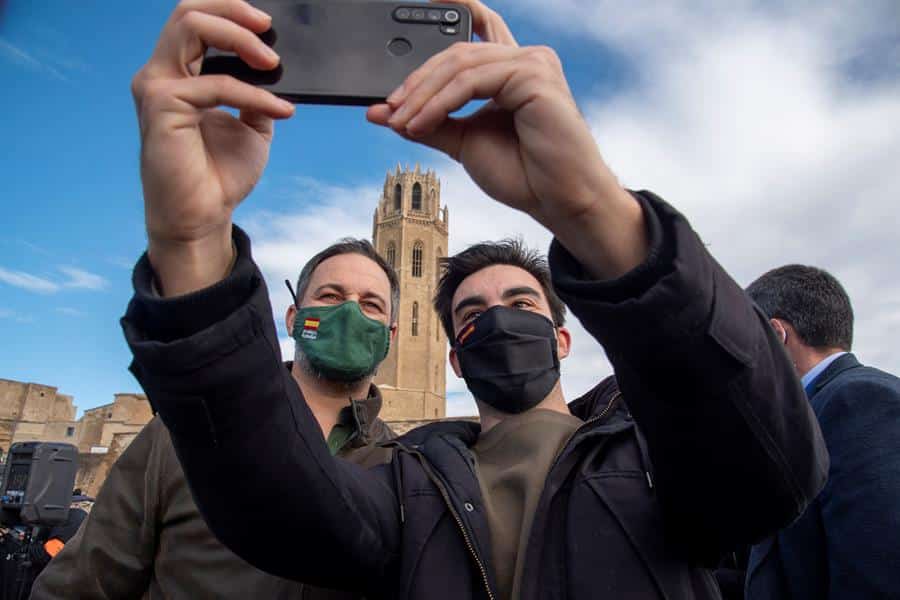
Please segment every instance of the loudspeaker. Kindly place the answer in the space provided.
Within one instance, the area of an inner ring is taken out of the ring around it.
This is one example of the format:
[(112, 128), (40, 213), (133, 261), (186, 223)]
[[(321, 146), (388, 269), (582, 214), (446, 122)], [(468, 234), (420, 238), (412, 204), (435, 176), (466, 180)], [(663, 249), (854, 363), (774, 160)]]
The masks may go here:
[(0, 492), (0, 507), (3, 513), (2, 518), (5, 523), (51, 526), (67, 521), (78, 464), (78, 450), (73, 444), (50, 442), (20, 442), (12, 445), (8, 453), (5, 475)]

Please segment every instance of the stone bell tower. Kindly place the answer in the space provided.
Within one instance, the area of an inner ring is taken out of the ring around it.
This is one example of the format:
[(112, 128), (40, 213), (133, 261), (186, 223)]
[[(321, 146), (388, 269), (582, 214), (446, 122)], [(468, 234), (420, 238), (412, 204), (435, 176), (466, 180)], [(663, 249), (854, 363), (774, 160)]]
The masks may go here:
[(448, 209), (440, 206), (440, 182), (433, 171), (422, 172), (417, 164), (414, 170), (402, 169), (398, 163), (395, 172), (387, 174), (382, 195), (375, 210), (373, 222), (373, 244), (381, 256), (396, 269), (400, 281), (401, 299), (398, 317), (398, 333), (388, 356), (380, 367), (375, 382), (382, 391), (384, 402), (381, 415), (384, 420), (418, 420), (445, 417), (447, 340), (433, 307), (432, 299), (439, 276), (439, 262), (448, 249)]

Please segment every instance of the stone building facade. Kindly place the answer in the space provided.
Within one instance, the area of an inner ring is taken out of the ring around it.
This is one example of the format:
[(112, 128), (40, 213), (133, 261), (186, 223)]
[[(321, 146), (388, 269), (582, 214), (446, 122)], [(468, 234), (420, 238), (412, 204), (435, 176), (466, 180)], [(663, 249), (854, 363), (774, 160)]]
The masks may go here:
[(26, 383), (0, 378), (0, 451), (4, 457), (12, 444), (21, 441), (60, 441), (76, 444), (80, 436), (80, 426), (75, 420), (76, 409), (71, 396), (60, 394), (56, 387), (34, 383)]
[(79, 470), (75, 485), (91, 496), (96, 494), (111, 465), (153, 415), (146, 396), (131, 393), (116, 394), (112, 403), (85, 411), (80, 420), (75, 420), (76, 409), (72, 396), (60, 394), (54, 386), (0, 379), (0, 456), (5, 457), (11, 445), (21, 441), (47, 441), (72, 443), (79, 450)]
[(448, 250), (449, 219), (448, 208), (440, 205), (440, 182), (433, 171), (422, 171), (418, 165), (412, 170), (398, 167), (387, 174), (382, 193), (373, 216), (373, 243), (378, 252), (398, 273), (401, 289), (401, 298), (396, 339), (375, 380), (383, 395), (382, 418), (387, 421), (423, 421), (441, 419), (445, 414), (447, 340), (436, 314), (432, 307), (432, 299), (440, 273), (440, 262)]

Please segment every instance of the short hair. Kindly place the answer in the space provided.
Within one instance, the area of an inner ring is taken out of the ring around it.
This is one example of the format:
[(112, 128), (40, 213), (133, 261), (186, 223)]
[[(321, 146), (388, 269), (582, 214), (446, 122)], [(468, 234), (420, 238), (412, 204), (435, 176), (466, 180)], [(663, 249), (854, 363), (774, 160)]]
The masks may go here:
[(824, 270), (810, 266), (793, 264), (780, 267), (769, 271), (750, 284), (746, 291), (768, 317), (780, 319), (790, 323), (804, 344), (814, 348), (839, 348), (846, 351), (851, 351), (853, 336), (853, 312), (848, 294), (836, 278)]
[(435, 309), (451, 344), (454, 338), (452, 315), (452, 299), (460, 284), (469, 276), (485, 268), (500, 264), (509, 265), (521, 268), (536, 278), (540, 284), (549, 306), (553, 322), (556, 327), (564, 326), (566, 308), (553, 289), (549, 267), (545, 257), (537, 251), (530, 249), (519, 239), (506, 239), (496, 242), (483, 242), (472, 246), (454, 256), (443, 259), (441, 263), (443, 269), (433, 301)]
[(299, 303), (304, 296), (313, 273), (318, 266), (327, 259), (344, 254), (358, 254), (370, 259), (377, 264), (386, 275), (390, 286), (390, 324), (396, 323), (399, 309), (400, 293), (399, 281), (395, 271), (378, 253), (368, 240), (347, 237), (342, 239), (326, 248), (315, 255), (304, 265), (298, 277), (296, 286), (297, 302)]

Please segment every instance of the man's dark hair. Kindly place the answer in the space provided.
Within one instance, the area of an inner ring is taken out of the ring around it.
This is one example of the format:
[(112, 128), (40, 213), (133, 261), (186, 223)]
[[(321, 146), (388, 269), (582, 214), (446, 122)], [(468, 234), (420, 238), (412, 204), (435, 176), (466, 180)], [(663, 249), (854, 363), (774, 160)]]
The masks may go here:
[(790, 323), (804, 344), (817, 349), (838, 348), (847, 351), (851, 350), (853, 334), (853, 313), (849, 297), (837, 279), (827, 272), (815, 267), (800, 265), (787, 265), (768, 271), (747, 287), (747, 292), (769, 318), (777, 318)]
[(321, 251), (314, 256), (305, 264), (298, 277), (296, 287), (297, 301), (300, 302), (308, 288), (311, 277), (316, 268), (324, 261), (338, 255), (354, 253), (367, 257), (376, 263), (387, 276), (390, 286), (390, 324), (396, 323), (400, 297), (400, 290), (399, 281), (395, 271), (377, 252), (371, 243), (367, 240), (346, 237)]
[(527, 248), (520, 239), (505, 239), (497, 242), (485, 242), (474, 245), (455, 255), (442, 260), (443, 271), (440, 278), (433, 302), (446, 334), (452, 345), (454, 338), (452, 315), (452, 299), (458, 287), (466, 278), (480, 270), (498, 264), (512, 265), (525, 270), (537, 279), (547, 300), (554, 324), (558, 327), (564, 325), (566, 308), (553, 289), (549, 267), (544, 256), (537, 251)]

